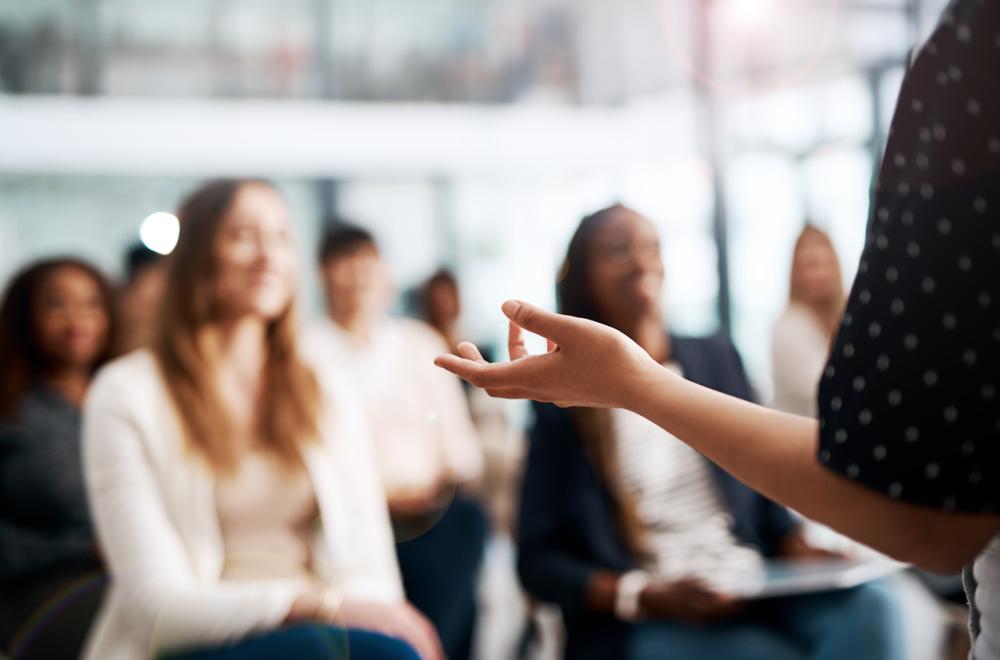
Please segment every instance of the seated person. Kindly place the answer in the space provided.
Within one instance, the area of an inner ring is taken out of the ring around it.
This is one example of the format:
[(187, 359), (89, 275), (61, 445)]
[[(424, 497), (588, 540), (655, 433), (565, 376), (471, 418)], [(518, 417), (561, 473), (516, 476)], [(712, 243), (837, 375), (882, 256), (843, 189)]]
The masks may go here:
[[(904, 657), (901, 627), (894, 597), (878, 583), (848, 590), (741, 604), (724, 593), (727, 581), (759, 571), (766, 557), (807, 558), (824, 555), (804, 542), (790, 513), (742, 485), (675, 438), (635, 414), (622, 410), (564, 409), (538, 404), (521, 499), (518, 570), (524, 587), (537, 598), (560, 605), (566, 630), (565, 658), (598, 658), (701, 660), (708, 658), (777, 660), (806, 659), (898, 660)], [(656, 359), (695, 382), (749, 400), (752, 392), (735, 349), (725, 338), (691, 339), (669, 334), (660, 306), (664, 275), (659, 239), (650, 221), (625, 207), (615, 206), (585, 218), (572, 239), (557, 288), (561, 312), (610, 324), (634, 339)]]
[[(472, 419), (482, 446), (484, 457), (484, 468), (480, 493), (489, 511), (489, 517), (496, 533), (512, 537), (517, 503), (517, 493), (522, 473), (526, 441), (521, 423), (512, 423), (507, 402), (490, 397), (480, 389), (469, 387), (462, 381)], [(456, 352), (461, 334), (462, 300), (458, 279), (449, 269), (439, 269), (420, 288), (420, 309), (423, 319), (436, 330), (452, 352)], [(486, 347), (479, 347), (480, 352), (489, 360), (492, 352)]]
[(298, 355), (294, 316), (295, 260), (289, 207), (275, 188), (265, 182), (221, 180), (205, 184), (186, 199), (180, 211), (181, 233), (170, 263), (161, 316), (152, 345), (111, 363), (96, 378), (84, 409), (83, 455), (88, 498), (112, 582), (85, 651), (87, 660), (133, 660), (144, 657), (224, 660), (228, 658), (297, 658), (402, 660), (443, 658), (431, 625), (405, 601), (393, 550), (390, 522), (360, 408), (332, 371), (313, 371)]
[(482, 451), (459, 380), (433, 366), (434, 356), (448, 349), (440, 338), (428, 325), (414, 320), (391, 318), (388, 314), (393, 294), (389, 273), (372, 236), (363, 229), (342, 225), (332, 228), (323, 241), (320, 252), (321, 273), (326, 290), (329, 317), (315, 324), (308, 336), (308, 352), (332, 370), (346, 372), (363, 399), (374, 436), (376, 455), (396, 532), (398, 556), (406, 595), (437, 626), (448, 658), (460, 660), (469, 656), (476, 617), (476, 588), (488, 525), (482, 507), (466, 490), (480, 480), (483, 467)]
[(148, 346), (152, 338), (155, 328), (156, 319), (166, 281), (166, 266), (164, 256), (150, 249), (140, 242), (129, 247), (125, 257), (125, 281), (119, 293), (120, 312), (122, 321), (121, 353)]
[(61, 258), (33, 264), (14, 277), (0, 305), (0, 652), (22, 659), (71, 660), (78, 659), (88, 627), (96, 611), (104, 581), (86, 501), (80, 460), (81, 406), (95, 370), (109, 359), (114, 340), (112, 296), (106, 280), (90, 265), (77, 259)]

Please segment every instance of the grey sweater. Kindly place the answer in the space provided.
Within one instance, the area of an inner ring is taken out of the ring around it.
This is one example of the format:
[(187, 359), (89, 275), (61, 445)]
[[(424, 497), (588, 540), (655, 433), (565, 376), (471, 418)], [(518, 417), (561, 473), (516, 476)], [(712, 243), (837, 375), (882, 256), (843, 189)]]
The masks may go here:
[(29, 390), (21, 404), (18, 415), (13, 419), (0, 419), (0, 580), (17, 580), (58, 565), (93, 561), (95, 543), (84, 488), (80, 452), (81, 414), (78, 408), (51, 390), (40, 386)]

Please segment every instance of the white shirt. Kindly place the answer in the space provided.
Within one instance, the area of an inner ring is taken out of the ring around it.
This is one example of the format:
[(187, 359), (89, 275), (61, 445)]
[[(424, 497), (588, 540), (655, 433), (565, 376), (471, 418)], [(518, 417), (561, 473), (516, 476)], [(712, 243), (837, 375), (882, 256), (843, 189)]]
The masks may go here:
[(305, 349), (322, 368), (344, 374), (364, 402), (375, 441), (376, 454), (383, 484), (389, 497), (425, 494), (443, 479), (463, 482), (479, 480), (483, 469), (482, 449), (458, 379), (433, 365), (434, 357), (449, 351), (444, 341), (425, 324), (407, 319), (387, 319), (376, 327), (368, 341), (363, 343), (345, 332), (331, 320), (323, 319), (310, 328), (304, 342)]
[[(637, 500), (639, 522), (643, 525), (649, 547), (655, 559), (646, 569), (667, 580), (693, 577), (721, 588), (735, 580), (756, 575), (762, 571), (763, 559), (756, 549), (740, 543), (731, 530), (733, 521), (716, 484), (707, 460), (689, 446), (645, 418), (626, 410), (614, 409), (611, 414), (618, 455), (619, 478), (626, 493)], [(679, 374), (679, 366), (671, 363), (668, 367)]]
[[(195, 646), (220, 645), (280, 626), (305, 583), (294, 579), (222, 581), (225, 553), (215, 501), (215, 476), (205, 462), (187, 449), (175, 411), (152, 353), (140, 351), (110, 363), (98, 375), (84, 404), (83, 461), (88, 496), (98, 538), (111, 575), (110, 586), (90, 635), (84, 657), (90, 660), (135, 660)], [(302, 457), (314, 490), (323, 526), (311, 536), (312, 564), (317, 578), (346, 596), (400, 603), (403, 597), (388, 513), (370, 449), (369, 435), (358, 405), (341, 385), (319, 373), (327, 407), (321, 421), (321, 441), (304, 447)]]
[(996, 536), (987, 546), (975, 561), (972, 570), (977, 586), (972, 596), (974, 616), (978, 615), (979, 634), (975, 638), (971, 656), (978, 660), (1000, 660), (1000, 588), (1000, 536)]
[[(775, 398), (774, 407), (785, 412), (815, 418), (818, 412), (818, 387), (830, 353), (830, 340), (813, 313), (801, 304), (791, 303), (784, 311), (775, 324), (772, 340), (772, 358)], [(813, 546), (858, 557), (883, 557), (879, 553), (815, 521), (804, 519), (802, 530), (803, 538)]]
[(786, 412), (816, 418), (817, 412), (818, 386), (830, 352), (831, 339), (823, 330), (819, 322), (806, 307), (793, 303), (786, 308), (775, 324), (772, 337), (772, 361), (774, 384), (775, 407)]

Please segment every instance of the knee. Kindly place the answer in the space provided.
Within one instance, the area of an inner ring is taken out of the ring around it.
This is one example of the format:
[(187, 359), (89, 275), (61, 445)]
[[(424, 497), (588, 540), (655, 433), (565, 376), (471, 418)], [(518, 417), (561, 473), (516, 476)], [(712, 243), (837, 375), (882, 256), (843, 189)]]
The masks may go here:
[(847, 592), (848, 604), (853, 616), (872, 625), (876, 625), (880, 627), (897, 627), (901, 625), (902, 619), (901, 605), (898, 594), (887, 584), (880, 582), (872, 582), (855, 588)]
[(420, 660), (418, 653), (407, 643), (401, 640), (365, 631), (353, 630), (349, 633), (349, 657), (358, 658), (370, 658), (374, 660)]
[(902, 607), (898, 595), (891, 586), (879, 582), (858, 586), (846, 593), (845, 613), (847, 617), (845, 631), (862, 648), (871, 649), (874, 657), (893, 659), (905, 657), (905, 637), (903, 631), (903, 622)]

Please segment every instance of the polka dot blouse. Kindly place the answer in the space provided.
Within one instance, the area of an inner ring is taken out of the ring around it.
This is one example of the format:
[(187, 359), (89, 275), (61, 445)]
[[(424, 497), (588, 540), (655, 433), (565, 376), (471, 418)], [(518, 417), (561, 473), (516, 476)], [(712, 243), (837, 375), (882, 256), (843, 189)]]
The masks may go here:
[(955, 0), (945, 12), (937, 29), (918, 53), (904, 81), (874, 193), (866, 245), (842, 324), (820, 387), (820, 461), (833, 470), (896, 499), (939, 509), (1000, 514), (1000, 67), (1000, 0)]

